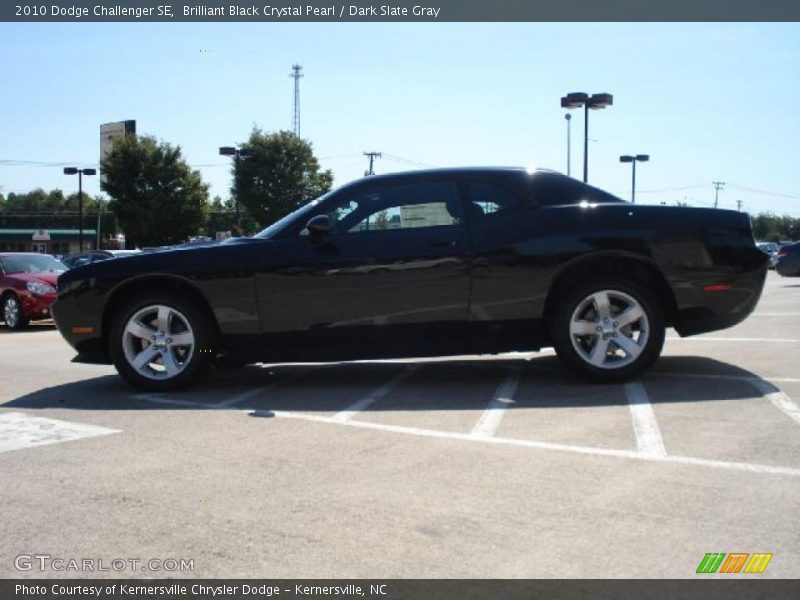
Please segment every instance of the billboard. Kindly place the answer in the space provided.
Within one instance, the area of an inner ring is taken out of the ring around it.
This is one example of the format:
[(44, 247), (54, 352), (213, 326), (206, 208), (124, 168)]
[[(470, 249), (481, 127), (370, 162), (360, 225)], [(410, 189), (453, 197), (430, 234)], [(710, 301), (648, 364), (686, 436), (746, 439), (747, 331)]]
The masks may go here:
[[(113, 145), (114, 140), (125, 135), (135, 135), (136, 131), (136, 120), (126, 120), (123, 121), (108, 123), (100, 125), (100, 161), (102, 162), (110, 151)], [(101, 168), (100, 176), (102, 182), (104, 178)]]

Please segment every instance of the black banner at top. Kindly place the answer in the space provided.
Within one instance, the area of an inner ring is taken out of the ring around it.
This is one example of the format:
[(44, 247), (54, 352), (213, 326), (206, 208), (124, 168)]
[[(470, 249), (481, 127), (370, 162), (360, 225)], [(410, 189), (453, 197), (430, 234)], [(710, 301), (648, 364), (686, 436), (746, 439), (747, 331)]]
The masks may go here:
[(560, 22), (571, 21), (620, 22), (673, 21), (680, 22), (703, 21), (800, 21), (800, 2), (796, 0), (414, 0), (386, 0), (373, 2), (369, 0), (309, 0), (299, 1), (269, 0), (37, 0), (17, 0), (0, 3), (0, 21), (13, 22), (238, 22), (494, 22)]

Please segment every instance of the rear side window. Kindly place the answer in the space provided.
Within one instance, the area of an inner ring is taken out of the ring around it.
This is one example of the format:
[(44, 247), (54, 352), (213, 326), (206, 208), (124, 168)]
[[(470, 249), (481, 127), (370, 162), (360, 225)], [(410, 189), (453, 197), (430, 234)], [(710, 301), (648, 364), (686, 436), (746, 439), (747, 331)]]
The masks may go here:
[(492, 216), (493, 215), (510, 211), (523, 207), (526, 203), (523, 199), (504, 187), (497, 184), (485, 182), (471, 182), (467, 184), (470, 203), (471, 214), (476, 217)]
[(530, 179), (530, 186), (531, 194), (539, 204), (551, 206), (577, 204), (582, 202), (595, 203), (624, 203), (625, 201), (609, 193), (571, 178), (555, 173), (537, 173)]

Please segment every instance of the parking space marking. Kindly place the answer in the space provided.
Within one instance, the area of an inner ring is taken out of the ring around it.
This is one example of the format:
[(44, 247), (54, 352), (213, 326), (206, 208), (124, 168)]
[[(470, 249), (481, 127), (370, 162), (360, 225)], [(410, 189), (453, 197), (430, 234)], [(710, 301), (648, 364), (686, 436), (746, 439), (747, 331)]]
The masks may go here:
[[(646, 376), (654, 376), (676, 378), (689, 378), (712, 379), (725, 380), (746, 381), (750, 382), (755, 381), (761, 381), (762, 379), (755, 377), (738, 375), (716, 374), (690, 373), (664, 372), (650, 372)], [(782, 377), (770, 377), (768, 381), (791, 383), (800, 383), (800, 378)]]
[(295, 381), (308, 373), (311, 368), (303, 369), (284, 378), (262, 387), (255, 389), (242, 392), (228, 399), (215, 404), (215, 408), (228, 408), (257, 397), (261, 394), (272, 390), (276, 388)]
[(695, 336), (685, 337), (675, 336), (666, 337), (666, 340), (671, 341), (718, 342), (737, 342), (770, 343), (800, 343), (800, 340), (794, 339), (772, 338), (739, 338)]
[(800, 476), (800, 469), (787, 467), (726, 461), (674, 455), (661, 456), (637, 451), (580, 446), (503, 437), (475, 437), (471, 434), (378, 423), (351, 419), (347, 421), (338, 421), (334, 418), (297, 412), (274, 411), (275, 417), (317, 422), (321, 423), (433, 438), (529, 448), (573, 453), (667, 463), (672, 463), (775, 475)]
[(519, 385), (520, 375), (518, 369), (513, 369), (509, 374), (499, 385), (492, 399), (473, 428), (470, 435), (474, 437), (482, 438), (493, 437), (510, 405), (514, 403), (514, 396)]
[(138, 400), (160, 404), (171, 405), (192, 408), (201, 408), (208, 409), (217, 408), (218, 405), (211, 403), (205, 403), (168, 398), (150, 393), (146, 393), (142, 394), (133, 395), (133, 398)]
[(655, 414), (644, 386), (640, 383), (626, 383), (624, 387), (631, 414), (639, 452), (654, 456), (666, 456), (667, 454)]
[(413, 365), (391, 379), (381, 387), (373, 391), (336, 414), (332, 419), (336, 422), (342, 423), (349, 421), (355, 415), (364, 410), (390, 393), (395, 387), (418, 369), (418, 365)]
[(788, 395), (768, 382), (761, 379), (750, 378), (750, 383), (768, 399), (780, 410), (800, 425), (800, 408), (790, 399)]
[(76, 440), (86, 438), (119, 433), (119, 430), (97, 426), (40, 417), (32, 417), (23, 413), (13, 412), (0, 415), (0, 453), (10, 451)]

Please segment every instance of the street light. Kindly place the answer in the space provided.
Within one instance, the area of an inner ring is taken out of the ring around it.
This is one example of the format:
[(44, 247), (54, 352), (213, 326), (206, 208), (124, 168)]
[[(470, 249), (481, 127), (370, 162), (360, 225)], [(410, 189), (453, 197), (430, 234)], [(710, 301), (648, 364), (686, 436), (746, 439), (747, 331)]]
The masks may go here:
[(632, 203), (635, 203), (635, 195), (636, 173), (636, 162), (645, 162), (649, 161), (649, 155), (641, 154), (635, 155), (626, 155), (620, 156), (620, 162), (625, 163), (632, 163), (632, 186), (631, 199)]
[(62, 172), (66, 175), (73, 175), (77, 174), (79, 179), (79, 252), (83, 252), (83, 235), (82, 212), (82, 175), (92, 176), (96, 175), (96, 169), (90, 168), (79, 169), (75, 167), (65, 167)]
[(570, 110), (583, 106), (585, 110), (584, 163), (584, 172), (583, 179), (584, 183), (588, 183), (588, 113), (589, 109), (596, 110), (603, 109), (609, 106), (613, 105), (613, 95), (606, 93), (599, 93), (591, 95), (584, 93), (570, 93), (561, 98), (561, 107)]
[[(225, 146), (219, 148), (219, 154), (225, 156), (233, 156), (235, 163), (235, 171), (238, 171), (238, 169), (240, 158), (245, 158), (253, 156), (254, 152), (250, 148), (244, 147), (237, 148), (235, 147)], [(235, 202), (236, 202), (236, 221), (237, 227), (241, 227), (240, 209), (238, 193), (237, 191)]]

